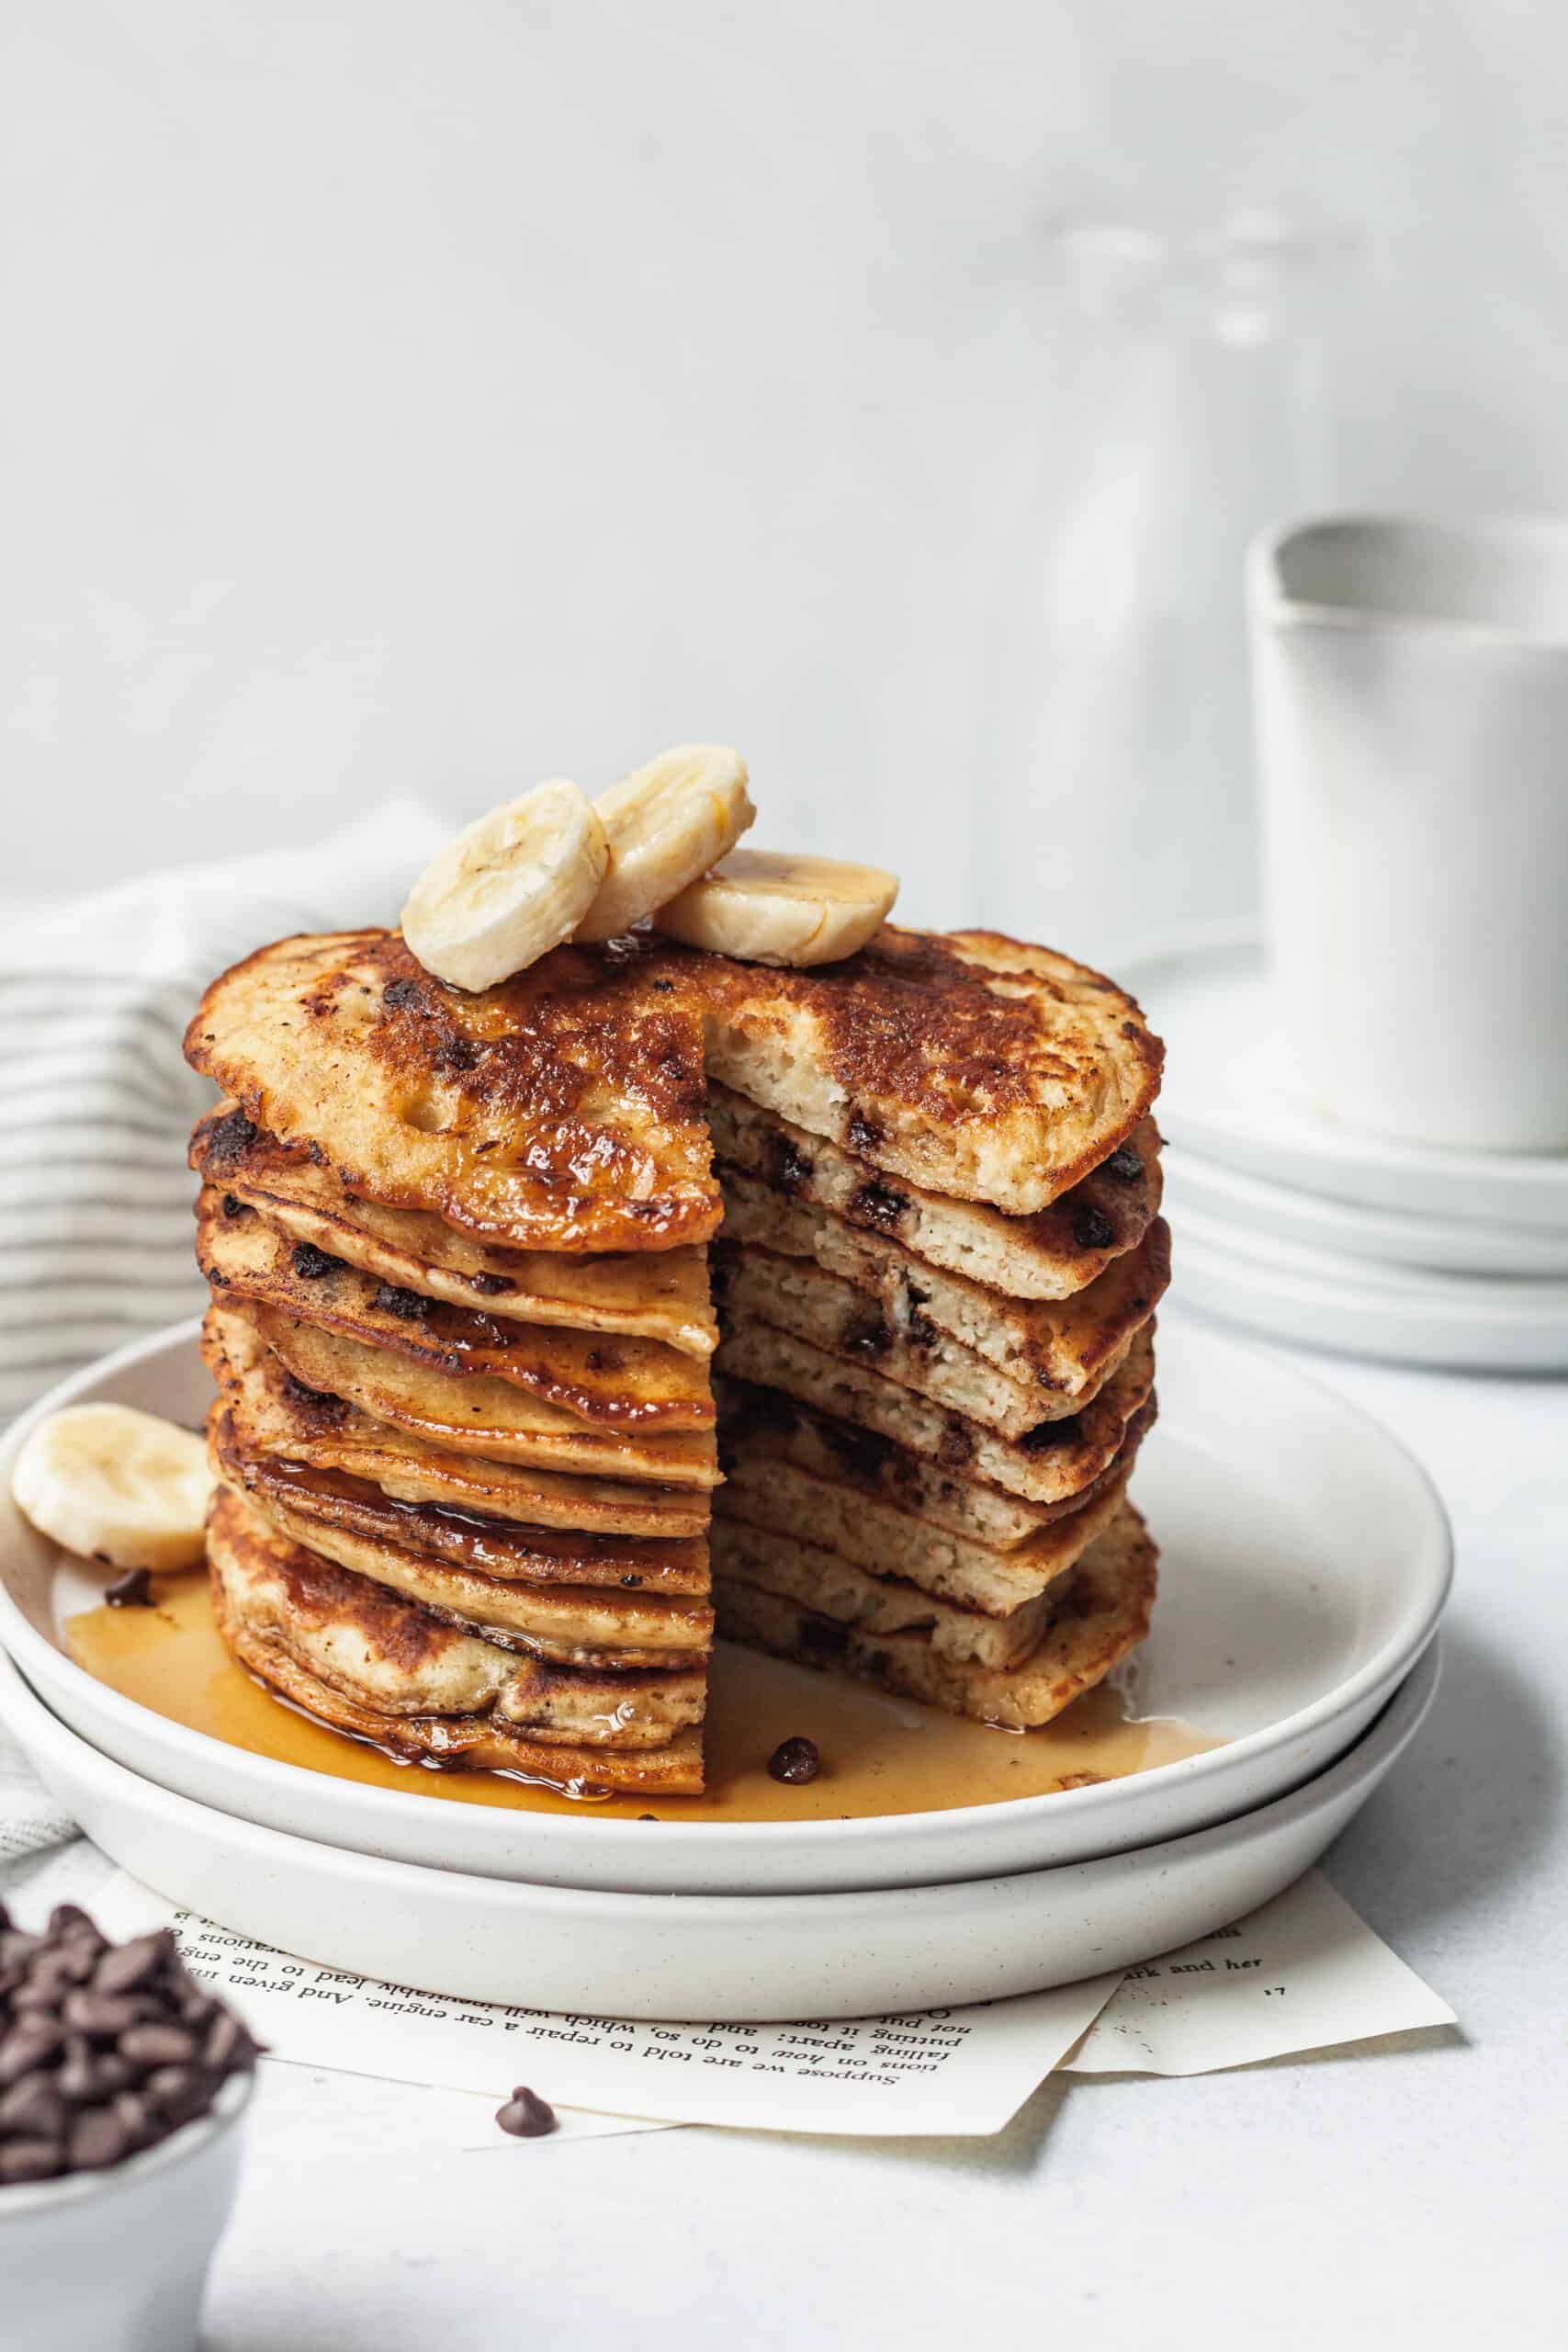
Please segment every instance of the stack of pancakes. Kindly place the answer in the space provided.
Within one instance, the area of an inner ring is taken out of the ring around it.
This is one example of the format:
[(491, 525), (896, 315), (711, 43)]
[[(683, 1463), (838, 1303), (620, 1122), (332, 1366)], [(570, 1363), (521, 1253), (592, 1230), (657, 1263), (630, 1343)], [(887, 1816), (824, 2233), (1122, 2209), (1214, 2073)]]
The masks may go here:
[(1168, 1280), (1168, 1234), (1159, 1217), (1158, 1136), (1148, 1120), (1058, 1201), (1032, 1214), (941, 1194), (716, 1089), (713, 1118), (727, 1218), (716, 1259), (722, 1324), (720, 1446), (727, 1481), (716, 1497), (712, 1554), (720, 1633), (807, 1664), (830, 1665), (976, 1719), (1021, 1729), (1049, 1720), (1145, 1635), (1155, 1589), (1156, 1551), (1125, 1493), (1138, 1447), (1155, 1415), (1152, 1313)]
[(702, 1242), (717, 1220), (703, 1131), (701, 1020), (592, 954), (566, 951), (548, 978), (468, 999), (427, 978), (395, 934), (286, 941), (235, 968), (207, 993), (186, 1047), (230, 1099), (197, 1126), (198, 1258), (213, 1294), (204, 1347), (220, 1388), (209, 1434), (220, 1480), (208, 1545), (219, 1626), (231, 1652), (253, 1674), (310, 1713), (410, 1759), (509, 1770), (570, 1787), (691, 1793), (702, 1788), (701, 1727), (713, 1631), (705, 1535), (716, 1464), (708, 1362), (716, 1339)]
[(1168, 1272), (1152, 1104), (1160, 1055), (1128, 998), (1066, 959), (977, 933), (939, 937), (886, 928), (862, 955), (812, 972), (775, 971), (643, 939), (559, 949), (502, 987), (469, 996), (424, 973), (395, 933), (285, 940), (226, 973), (203, 998), (186, 1049), (226, 1098), (196, 1129), (200, 1261), (214, 1294), (204, 1344), (220, 1388), (209, 1436), (220, 1482), (209, 1534), (216, 1616), (233, 1656), (287, 1700), (401, 1757), (524, 1772), (570, 1788), (694, 1793), (714, 1620), (706, 1542), (717, 1466), (709, 1258), (725, 1322), (717, 1396), (727, 1473), (711, 1531), (720, 1627), (734, 1638), (1013, 1727), (1043, 1722), (1134, 1646), (1147, 1628), (1156, 1556), (1124, 1488), (1153, 1408), (1151, 1317)]

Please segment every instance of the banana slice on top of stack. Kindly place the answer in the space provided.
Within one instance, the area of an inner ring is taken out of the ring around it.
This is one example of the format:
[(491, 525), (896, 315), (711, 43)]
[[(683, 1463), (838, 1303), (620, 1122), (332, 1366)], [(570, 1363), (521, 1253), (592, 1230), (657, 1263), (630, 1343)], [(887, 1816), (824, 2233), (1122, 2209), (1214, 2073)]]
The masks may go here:
[(843, 958), (866, 944), (888, 915), (897, 893), (897, 877), (880, 869), (814, 857), (735, 848), (755, 819), (745, 761), (730, 747), (694, 743), (667, 750), (591, 802), (576, 784), (554, 779), (477, 820), (437, 855), (411, 893), (402, 913), (402, 933), (422, 965), (450, 985), (476, 992), (513, 977), (566, 941), (604, 942), (644, 922), (681, 942), (744, 961), (803, 967)]

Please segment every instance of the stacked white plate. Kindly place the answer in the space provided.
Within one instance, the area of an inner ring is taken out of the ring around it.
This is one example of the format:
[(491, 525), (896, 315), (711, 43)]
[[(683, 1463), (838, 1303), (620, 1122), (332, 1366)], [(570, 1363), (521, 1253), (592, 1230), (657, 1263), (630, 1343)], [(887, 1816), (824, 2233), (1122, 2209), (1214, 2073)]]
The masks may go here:
[(1003, 1996), (1129, 1964), (1212, 1930), (1270, 1897), (1318, 1857), (1378, 1783), (1419, 1724), (1437, 1685), (1435, 1631), (1451, 1574), (1448, 1524), (1425, 1475), (1372, 1420), (1280, 1363), (1191, 1325), (1161, 1341), (1161, 1419), (1139, 1459), (1137, 1496), (1163, 1548), (1155, 1630), (1132, 1667), (1137, 1713), (1181, 1717), (1224, 1745), (1124, 1780), (984, 1807), (866, 1819), (736, 1824), (633, 1822), (431, 1803), (411, 1769), (408, 1793), (330, 1778), (196, 1734), (98, 1683), (66, 1656), (64, 1622), (97, 1599), (106, 1577), (44, 1542), (9, 1504), (9, 1462), (35, 1418), (67, 1402), (109, 1398), (194, 1422), (209, 1394), (191, 1325), (118, 1354), (56, 1390), (11, 1434), (0, 1468), (0, 1713), (59, 1800), (116, 1860), (178, 1904), (316, 1962), (468, 1997), (644, 2018), (745, 2019), (874, 2013)]
[(1231, 929), (1190, 936), (1168, 948), (1118, 963), (1118, 976), (1138, 997), (1168, 1051), (1157, 1116), (1165, 1136), (1166, 1208), (1175, 1233), (1175, 1294), (1190, 1304), (1280, 1338), (1341, 1351), (1428, 1365), (1534, 1372), (1568, 1369), (1568, 1154), (1496, 1154), (1413, 1146), (1344, 1130), (1289, 1091), (1289, 1059), (1275, 1045), (1261, 945), (1253, 933)]

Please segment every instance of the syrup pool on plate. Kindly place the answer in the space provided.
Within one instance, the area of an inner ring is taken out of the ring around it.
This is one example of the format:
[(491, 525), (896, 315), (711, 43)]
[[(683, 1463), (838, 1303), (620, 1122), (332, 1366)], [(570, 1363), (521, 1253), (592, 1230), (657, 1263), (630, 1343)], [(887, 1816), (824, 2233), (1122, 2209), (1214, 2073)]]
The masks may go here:
[[(710, 1690), (705, 1746), (709, 1788), (705, 1797), (657, 1800), (633, 1795), (591, 1801), (595, 1815), (739, 1822), (865, 1817), (994, 1804), (1128, 1775), (1206, 1751), (1223, 1743), (1174, 1718), (1137, 1718), (1124, 1691), (1105, 1685), (1080, 1699), (1053, 1724), (1024, 1735), (991, 1728), (723, 1645)], [(96, 1608), (72, 1618), (65, 1630), (71, 1657), (95, 1678), (168, 1719), (250, 1752), (345, 1779), (433, 1799), (557, 1814), (589, 1810), (585, 1802), (507, 1774), (433, 1770), (401, 1763), (279, 1702), (232, 1663), (215, 1631), (206, 1577), (194, 1573), (155, 1580), (155, 1608)], [(777, 1783), (767, 1775), (766, 1760), (782, 1740), (797, 1735), (815, 1741), (823, 1761), (818, 1780), (804, 1785)]]

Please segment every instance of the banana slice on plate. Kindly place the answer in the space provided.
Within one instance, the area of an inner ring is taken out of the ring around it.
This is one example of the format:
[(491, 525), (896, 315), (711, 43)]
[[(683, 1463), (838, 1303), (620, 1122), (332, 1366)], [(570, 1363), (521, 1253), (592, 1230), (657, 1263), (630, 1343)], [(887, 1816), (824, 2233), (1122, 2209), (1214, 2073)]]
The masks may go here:
[(884, 922), (897, 895), (898, 878), (879, 868), (815, 857), (741, 849), (655, 912), (654, 928), (684, 943), (745, 961), (804, 967), (840, 959), (864, 945)]
[(444, 981), (470, 991), (483, 990), (525, 968), (570, 936), (593, 901), (608, 867), (610, 851), (604, 824), (581, 787), (567, 780), (552, 780), (479, 819), (440, 852), (416, 883), (402, 910), (401, 924), (406, 943), (423, 966)]
[(619, 934), (686, 888), (731, 851), (756, 814), (748, 792), (748, 767), (736, 751), (725, 746), (693, 744), (666, 751), (600, 796), (594, 805), (609, 839), (609, 865), (596, 896), (575, 933), (581, 941), (601, 941)]
[(46, 1419), (23, 1444), (12, 1471), (12, 1498), (35, 1527), (66, 1549), (124, 1568), (175, 1569), (194, 1566), (203, 1555), (206, 1510), (214, 1483), (202, 1438), (171, 1422), (130, 1408), (105, 1403), (66, 1408)]

